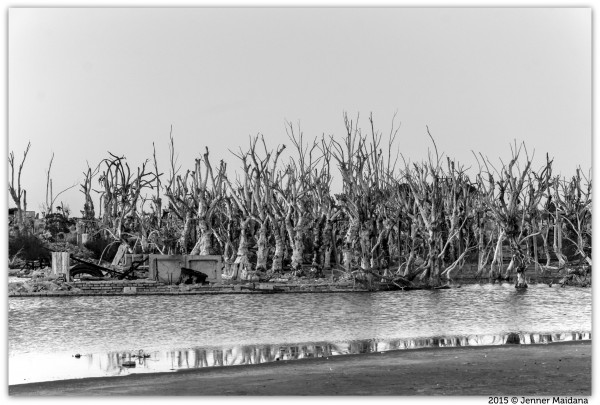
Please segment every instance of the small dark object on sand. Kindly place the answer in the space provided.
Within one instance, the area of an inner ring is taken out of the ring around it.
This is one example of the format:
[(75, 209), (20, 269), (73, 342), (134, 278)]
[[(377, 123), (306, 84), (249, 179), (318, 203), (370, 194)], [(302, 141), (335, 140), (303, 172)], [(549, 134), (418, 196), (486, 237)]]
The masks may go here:
[(82, 356), (79, 354), (75, 354), (74, 356), (75, 358), (79, 358)]

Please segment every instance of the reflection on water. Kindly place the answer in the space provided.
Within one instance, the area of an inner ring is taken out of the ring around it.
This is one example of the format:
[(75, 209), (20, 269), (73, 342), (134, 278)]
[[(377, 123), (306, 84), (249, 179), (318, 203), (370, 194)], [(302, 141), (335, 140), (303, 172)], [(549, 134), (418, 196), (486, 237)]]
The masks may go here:
[[(591, 332), (572, 332), (570, 333), (513, 333), (501, 335), (481, 335), (388, 340), (384, 341), (368, 340), (328, 343), (314, 343), (295, 345), (266, 345), (256, 346), (246, 345), (220, 349), (212, 349), (198, 348), (148, 353), (150, 357), (140, 357), (136, 353), (116, 352), (83, 355), (80, 360), (56, 355), (42, 355), (29, 359), (38, 371), (13, 369), (9, 375), (9, 384), (16, 384), (50, 380), (91, 377), (127, 375), (137, 373), (170, 372), (178, 370), (225, 366), (258, 364), (263, 363), (354, 354), (359, 354), (423, 348), (500, 345), (509, 344), (534, 344), (572, 341), (591, 340)], [(124, 362), (135, 362), (135, 367), (123, 367)], [(55, 367), (66, 362), (70, 367)], [(49, 376), (46, 370), (53, 369), (54, 374)]]
[[(154, 353), (148, 358), (135, 358), (135, 354), (121, 353), (95, 354), (86, 356), (92, 364), (105, 364), (104, 371), (116, 370), (126, 361), (136, 360), (136, 367), (156, 369), (170, 367), (170, 370), (223, 366), (257, 364), (277, 361), (294, 360), (352, 354), (362, 354), (395, 350), (442, 347), (477, 346), (512, 344), (534, 344), (586, 340), (591, 340), (591, 332), (573, 332), (571, 333), (543, 334), (537, 333), (515, 333), (503, 335), (477, 336), (440, 337), (417, 339), (402, 339), (387, 341), (362, 341), (293, 345), (240, 346), (224, 349), (208, 349), (198, 348)], [(157, 362), (164, 363), (158, 366)]]
[[(16, 383), (105, 375), (113, 375), (221, 365), (248, 364), (280, 360), (388, 350), (454, 345), (497, 344), (507, 336), (513, 336), (503, 344), (514, 342), (513, 332), (518, 333), (520, 343), (538, 342), (573, 332), (584, 333), (591, 330), (592, 289), (549, 287), (545, 285), (532, 285), (525, 291), (515, 291), (513, 284), (497, 285), (471, 285), (449, 290), (365, 293), (167, 296), (59, 297), (9, 298), (8, 324), (9, 382)], [(143, 348), (151, 356), (133, 369), (119, 368), (120, 362)], [(77, 352), (83, 356), (78, 359), (73, 357)]]

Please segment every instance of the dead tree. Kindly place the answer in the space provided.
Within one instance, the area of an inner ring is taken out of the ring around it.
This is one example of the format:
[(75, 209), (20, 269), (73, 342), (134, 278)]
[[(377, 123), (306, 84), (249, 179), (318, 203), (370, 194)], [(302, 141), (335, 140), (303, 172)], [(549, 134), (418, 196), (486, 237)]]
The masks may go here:
[(165, 194), (169, 201), (169, 214), (174, 215), (179, 219), (180, 227), (178, 242), (178, 250), (183, 254), (187, 254), (189, 250), (190, 240), (190, 234), (194, 226), (195, 214), (197, 208), (190, 189), (189, 179), (190, 177), (189, 169), (184, 175), (177, 175), (172, 177), (166, 187)]
[[(159, 230), (162, 226), (162, 200), (160, 195), (161, 187), (161, 182), (160, 178), (163, 173), (159, 173), (157, 160), (156, 155), (156, 150), (153, 142), (153, 156), (154, 174), (156, 183), (155, 188), (157, 194), (152, 197), (152, 208), (154, 213), (154, 217), (156, 221), (156, 226)], [(171, 137), (172, 140), (172, 134)]]
[(390, 175), (390, 181), (393, 185), (390, 196), (392, 207), (397, 207), (396, 226), (396, 250), (398, 258), (398, 267), (395, 274), (401, 274), (406, 277), (414, 273), (414, 264), (417, 257), (417, 251), (418, 241), (423, 238), (419, 233), (422, 229), (421, 219), (414, 196), (408, 183), (403, 180), (406, 175), (402, 172), (397, 180), (392, 172)]
[(236, 203), (230, 195), (226, 194), (223, 198), (220, 208), (216, 213), (218, 217), (217, 225), (214, 228), (214, 235), (221, 248), (224, 261), (225, 270), (225, 274), (228, 278), (235, 279), (238, 277), (238, 266), (234, 264), (236, 257), (237, 251), (235, 247), (237, 220), (237, 216), (235, 215)]
[(372, 224), (370, 216), (371, 195), (370, 184), (363, 172), (370, 156), (366, 147), (366, 137), (362, 136), (357, 120), (355, 124), (345, 113), (344, 118), (346, 133), (343, 141), (343, 145), (331, 138), (332, 144), (332, 156), (337, 162), (339, 170), (342, 176), (343, 193), (337, 196), (337, 202), (348, 220), (348, 223), (342, 245), (343, 259), (343, 265), (347, 271), (352, 271), (354, 265), (356, 249), (360, 252), (360, 268), (365, 269), (369, 267), (366, 250), (368, 244), (369, 228)]
[(58, 197), (65, 192), (77, 186), (77, 184), (75, 184), (62, 190), (54, 197), (53, 190), (53, 181), (51, 177), (51, 170), (54, 158), (54, 152), (52, 154), (46, 174), (46, 187), (45, 204), (43, 207), (46, 215), (52, 214), (54, 209), (54, 205)]
[(441, 234), (442, 247), (438, 257), (443, 262), (448, 251), (451, 252), (451, 260), (449, 266), (441, 265), (444, 269), (441, 274), (449, 279), (451, 278), (451, 273), (454, 269), (463, 265), (465, 258), (470, 252), (478, 247), (478, 244), (469, 244), (470, 238), (463, 238), (463, 232), (467, 230), (467, 222), (473, 220), (473, 214), (474, 194), (472, 191), (469, 178), (466, 176), (464, 168), (449, 158), (447, 158), (448, 169), (446, 178), (444, 179), (442, 191), (444, 193), (442, 215), (445, 217), (447, 230)]
[(262, 143), (264, 156), (263, 158), (257, 149), (258, 136), (251, 138), (249, 150), (243, 155), (237, 155), (243, 162), (246, 180), (243, 189), (248, 188), (245, 192), (232, 193), (238, 204), (244, 207), (245, 214), (259, 226), (256, 243), (257, 249), (257, 261), (255, 269), (262, 272), (267, 272), (269, 222), (274, 216), (269, 214), (273, 211), (273, 199), (274, 189), (277, 185), (275, 175), (279, 158), (286, 146), (280, 145), (275, 152), (269, 151), (263, 137), (260, 138)]
[[(586, 177), (582, 176), (581, 169), (577, 167), (576, 174), (570, 181), (555, 179), (554, 185), (556, 206), (555, 217), (557, 233), (573, 244), (576, 248), (577, 252), (586, 263), (591, 267), (592, 263), (591, 254), (591, 241), (592, 235), (591, 231), (592, 183)], [(563, 236), (563, 226), (558, 226), (564, 222), (565, 232)], [(563, 261), (567, 258), (563, 256)]]
[(358, 154), (358, 149), (362, 147), (363, 143), (363, 138), (358, 127), (358, 123), (355, 124), (345, 113), (344, 118), (346, 133), (343, 141), (343, 145), (331, 138), (332, 144), (332, 156), (336, 160), (342, 179), (342, 194), (336, 197), (338, 205), (348, 220), (342, 246), (342, 263), (346, 271), (352, 271), (354, 265), (355, 251), (359, 242), (360, 218), (359, 208), (357, 204), (360, 199), (360, 185), (359, 183), (362, 179), (362, 172), (364, 165), (364, 154)]
[[(527, 214), (532, 210), (537, 209), (545, 189), (545, 184), (540, 184), (532, 192), (529, 183), (531, 176), (531, 161), (523, 144), (517, 148), (516, 144), (511, 148), (512, 157), (508, 165), (503, 165), (499, 172), (494, 167), (494, 174), (490, 169), (491, 163), (485, 159), (481, 159), (486, 167), (487, 182), (484, 178), (482, 173), (478, 173), (478, 181), (483, 192), (484, 202), (492, 217), (499, 227), (500, 231), (490, 272), (490, 278), (498, 277), (501, 269), (495, 270), (504, 239), (508, 240), (511, 256), (511, 260), (505, 274), (507, 278), (515, 268), (517, 275), (516, 287), (520, 288), (527, 286), (524, 276), (528, 261), (522, 247), (523, 242), (537, 233), (530, 233), (526, 235)], [(519, 158), (523, 151), (526, 157), (523, 168), (519, 163)], [(545, 171), (550, 170), (550, 161), (541, 171), (543, 177)], [(497, 180), (493, 177), (495, 173)]]
[[(190, 254), (209, 255), (214, 253), (212, 238), (214, 233), (213, 216), (225, 194), (226, 163), (222, 160), (216, 173), (214, 173), (209, 158), (209, 152), (207, 147), (206, 151), (201, 159), (196, 159), (195, 170), (192, 174), (193, 184), (193, 190), (192, 197), (197, 207), (197, 228), (198, 240)], [(204, 165), (204, 173), (201, 172)]]
[(312, 171), (321, 158), (314, 155), (318, 150), (316, 142), (311, 145), (304, 143), (303, 134), (300, 127), (296, 136), (292, 123), (288, 123), (286, 129), (289, 138), (294, 146), (297, 153), (297, 158), (291, 157), (285, 169), (285, 188), (278, 187), (277, 191), (284, 204), (285, 217), (284, 222), (290, 246), (292, 247), (291, 266), (296, 275), (302, 275), (302, 265), (304, 261), (305, 245), (305, 239), (312, 223), (311, 207), (312, 201), (310, 195), (314, 190), (310, 189)]
[[(124, 227), (126, 222), (132, 223), (138, 213), (138, 205), (141, 201), (142, 191), (153, 187), (154, 175), (146, 170), (147, 161), (133, 173), (124, 157), (117, 156), (109, 152), (110, 157), (103, 160), (100, 165), (104, 165), (104, 170), (98, 180), (102, 188), (98, 191), (104, 204), (103, 229), (110, 234), (117, 241), (126, 242)], [(137, 237), (129, 232), (129, 236)]]
[(267, 272), (268, 241), (269, 205), (272, 193), (272, 173), (274, 173), (278, 158), (285, 148), (280, 146), (274, 156), (268, 151), (263, 137), (262, 139), (265, 155), (264, 159), (260, 157), (256, 147), (259, 138), (257, 136), (250, 139), (250, 149), (244, 153), (241, 149), (239, 154), (233, 154), (242, 161), (243, 179), (238, 178), (235, 187), (226, 176), (225, 178), (233, 198), (239, 211), (240, 223), (239, 221), (240, 235), (237, 256), (234, 264), (238, 267), (235, 271), (240, 272), (246, 277), (253, 268), (249, 259), (249, 235), (251, 220), (259, 225), (257, 244), (257, 262), (254, 270)]
[[(370, 139), (363, 135), (358, 125), (358, 117), (356, 124), (344, 114), (346, 133), (342, 144), (332, 139), (332, 156), (336, 161), (343, 180), (343, 193), (336, 196), (338, 204), (348, 221), (342, 246), (343, 256), (343, 264), (347, 271), (351, 271), (356, 262), (361, 270), (356, 274), (360, 279), (367, 277), (366, 269), (379, 268), (383, 257), (388, 255), (388, 241), (392, 228), (393, 222), (390, 210), (386, 205), (392, 194), (390, 183), (392, 145), (397, 132), (393, 119), (388, 145), (387, 161), (381, 147), (383, 135), (375, 130), (372, 114), (369, 118), (371, 130)], [(386, 270), (389, 263), (384, 260)], [(372, 276), (372, 272), (367, 273)]]
[(321, 269), (331, 269), (331, 256), (335, 245), (333, 224), (342, 212), (338, 208), (333, 197), (330, 192), (332, 179), (331, 168), (331, 141), (327, 143), (323, 137), (319, 146), (321, 153), (321, 164), (312, 171), (309, 180), (309, 185), (312, 210), (312, 217), (314, 222), (313, 229), (313, 259), (311, 265), (312, 270), (316, 273), (320, 273)]
[[(438, 153), (436, 144), (427, 127), (427, 132), (433, 143), (435, 150), (435, 158), (429, 153), (428, 160), (418, 164), (413, 164), (411, 168), (407, 163), (403, 180), (408, 186), (412, 195), (412, 199), (405, 198), (401, 201), (412, 201), (416, 209), (414, 214), (410, 214), (413, 225), (421, 226), (421, 230), (413, 230), (412, 239), (420, 235), (424, 243), (423, 265), (410, 273), (405, 271), (405, 275), (409, 280), (419, 275), (421, 280), (435, 286), (440, 284), (442, 274), (449, 278), (452, 271), (461, 264), (469, 252), (474, 250), (476, 246), (467, 246), (466, 241), (462, 236), (463, 232), (467, 227), (467, 222), (472, 219), (472, 195), (470, 187), (470, 182), (463, 168), (447, 157), (447, 172), (443, 169), (442, 158)], [(450, 257), (450, 263), (446, 265), (446, 257)], [(407, 202), (403, 204), (409, 208)]]
[(561, 205), (560, 184), (560, 179), (557, 175), (553, 180), (552, 185), (553, 200), (555, 201), (555, 209), (552, 216), (553, 226), (553, 245), (552, 245), (554, 253), (558, 261), (558, 268), (562, 268), (567, 264), (568, 260), (566, 256), (563, 252), (563, 222), (564, 212), (561, 212), (560, 205), (565, 206), (565, 201), (563, 200)]
[(250, 172), (250, 167), (245, 154), (239, 156), (242, 161), (243, 167), (243, 178), (241, 181), (238, 177), (235, 187), (226, 176), (226, 180), (235, 205), (235, 209), (239, 214), (235, 216), (239, 221), (239, 229), (240, 233), (236, 258), (234, 264), (236, 268), (235, 273), (245, 273), (252, 270), (252, 266), (249, 257), (249, 243), (248, 236), (250, 221), (252, 220), (251, 216), (253, 200), (251, 195)]
[[(531, 235), (531, 239), (528, 239), (527, 242), (531, 241), (533, 248), (528, 253), (530, 261), (533, 260), (536, 272), (543, 274), (544, 269), (550, 266), (550, 255), (547, 240), (547, 236), (549, 232), (551, 221), (548, 208), (555, 205), (551, 202), (553, 197), (548, 193), (550, 185), (552, 184), (552, 162), (546, 154), (546, 164), (541, 173), (539, 174), (532, 170), (528, 176), (528, 191), (525, 195), (528, 203), (524, 205), (528, 230)], [(539, 264), (540, 254), (538, 246), (538, 235), (542, 238), (543, 244), (545, 251), (547, 262), (545, 267)], [(546, 216), (547, 222), (543, 221)], [(545, 198), (544, 202), (541, 201)]]
[(90, 221), (95, 219), (95, 215), (94, 206), (93, 200), (91, 196), (92, 188), (92, 181), (94, 177), (98, 173), (99, 167), (92, 171), (91, 167), (88, 166), (87, 171), (83, 172), (84, 178), (83, 184), (80, 184), (81, 190), (80, 190), (84, 195), (85, 200), (84, 205), (83, 211), (81, 211), (83, 219)]
[[(189, 251), (191, 233), (195, 228), (194, 223), (197, 210), (197, 199), (194, 199), (194, 195), (197, 191), (193, 183), (194, 173), (188, 170), (182, 175), (178, 174), (181, 167), (178, 164), (174, 146), (174, 140), (171, 132), (169, 146), (170, 168), (169, 176), (165, 190), (165, 195), (169, 202), (168, 216), (170, 217), (170, 225), (178, 227), (175, 231), (178, 235), (178, 249), (180, 253), (187, 254)], [(195, 240), (191, 243), (195, 244)]]
[(17, 220), (16, 222), (20, 232), (21, 231), (25, 230), (25, 224), (23, 212), (27, 210), (27, 205), (26, 190), (21, 188), (21, 180), (22, 170), (31, 145), (30, 141), (28, 144), (24, 152), (22, 160), (18, 168), (17, 175), (17, 179), (15, 184), (15, 169), (16, 171), (14, 153), (11, 151), (8, 158), (11, 174), (10, 181), (8, 185), (8, 190), (17, 209)]
[(432, 163), (431, 156), (428, 162), (421, 164), (414, 164), (411, 171), (407, 166), (405, 181), (409, 186), (413, 195), (420, 217), (421, 223), (424, 227), (427, 236), (426, 243), (427, 256), (425, 258), (425, 264), (416, 270), (414, 274), (406, 275), (410, 279), (414, 278), (416, 275), (421, 274), (421, 280), (429, 279), (434, 286), (440, 284), (440, 271), (438, 239), (442, 229), (442, 219), (441, 215), (442, 203), (442, 194), (440, 185), (441, 171), (441, 167), (437, 158), (435, 163)]
[(283, 261), (286, 249), (286, 226), (285, 222), (286, 214), (285, 202), (277, 190), (282, 190), (285, 180), (283, 179), (285, 175), (279, 170), (275, 176), (275, 170), (270, 173), (270, 180), (265, 177), (265, 181), (269, 181), (270, 185), (265, 195), (269, 209), (265, 211), (269, 219), (270, 228), (270, 232), (273, 237), (275, 244), (271, 267), (268, 271), (271, 275), (283, 272)]

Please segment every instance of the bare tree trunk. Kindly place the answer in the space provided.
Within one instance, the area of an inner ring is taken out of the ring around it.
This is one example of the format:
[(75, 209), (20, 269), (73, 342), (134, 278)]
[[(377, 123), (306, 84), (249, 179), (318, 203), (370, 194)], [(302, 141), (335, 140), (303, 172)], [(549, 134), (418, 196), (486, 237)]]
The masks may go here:
[[(187, 252), (187, 247), (189, 238), (189, 234), (191, 229), (192, 217), (191, 212), (187, 211), (185, 216), (183, 229), (179, 241), (181, 253), (186, 254)], [(119, 235), (120, 237), (120, 233), (119, 231)], [(120, 230), (120, 225), (119, 228)]]
[(525, 257), (519, 244), (515, 236), (508, 239), (510, 244), (510, 245), (513, 256), (511, 262), (516, 269), (517, 276), (517, 280), (515, 286), (517, 288), (527, 288), (527, 283), (524, 276), (526, 270), (526, 266)]
[(275, 250), (271, 270), (272, 273), (279, 273), (283, 271), (283, 261), (285, 242), (285, 225), (279, 222), (276, 218), (271, 221), (273, 225), (272, 228), (275, 241)]
[(567, 261), (566, 258), (562, 252), (562, 222), (559, 215), (557, 210), (556, 214), (556, 218), (554, 224), (554, 241), (553, 248), (556, 256), (559, 262), (559, 268), (564, 267)]
[(303, 262), (304, 244), (304, 232), (303, 225), (304, 219), (302, 215), (294, 226), (291, 221), (288, 214), (286, 218), (286, 227), (292, 248), (292, 252), (291, 265), (292, 269), (296, 271), (300, 269)]
[(323, 229), (325, 221), (325, 216), (321, 216), (313, 221), (312, 235), (313, 239), (313, 257), (311, 265), (312, 269), (318, 274), (320, 274), (322, 267), (323, 262), (321, 257), (323, 252)]
[(417, 229), (417, 224), (413, 220), (411, 223), (411, 234), (410, 251), (409, 256), (407, 260), (405, 270), (403, 276), (406, 277), (412, 273), (413, 269), (413, 265), (416, 258), (416, 243)]
[(256, 270), (265, 271), (266, 273), (267, 267), (268, 250), (267, 237), (267, 221), (265, 220), (260, 224), (258, 241), (257, 242), (257, 261)]
[(501, 230), (498, 235), (498, 239), (494, 253), (493, 259), (491, 263), (489, 275), (490, 278), (494, 278), (501, 273), (502, 268), (503, 264), (499, 264), (502, 254), (502, 245), (505, 235), (505, 231)]
[(400, 266), (402, 262), (402, 245), (401, 241), (402, 229), (402, 215), (400, 214), (398, 218), (398, 224), (397, 222), (398, 229), (397, 238), (398, 236), (397, 243), (398, 266)]
[(479, 212), (477, 212), (477, 217), (478, 240), (478, 269), (476, 275), (478, 277), (480, 277), (482, 273), (485, 266), (484, 258), (486, 262), (487, 260), (484, 241), (484, 234), (485, 230), (484, 230), (481, 217)]
[(354, 258), (354, 254), (353, 250), (355, 241), (357, 239), (359, 230), (359, 221), (353, 218), (350, 220), (348, 229), (344, 238), (343, 247), (343, 265), (349, 272), (352, 268), (352, 263)]
[(372, 227), (372, 221), (370, 220), (365, 224), (361, 224), (360, 229), (360, 236), (361, 258), (361, 269), (365, 270), (370, 268), (371, 250), (371, 242), (370, 238)]
[(18, 201), (17, 207), (16, 224), (19, 231), (19, 232), (23, 232), (25, 229), (24, 213), (25, 209), (23, 209), (22, 205), (22, 201)]
[(538, 250), (537, 235), (534, 234), (537, 232), (537, 225), (534, 219), (531, 221), (532, 229), (532, 233), (533, 231), (534, 235), (532, 238), (533, 249), (535, 270), (536, 274), (541, 274), (540, 270), (541, 266), (539, 264), (539, 257)]
[(334, 243), (333, 236), (333, 230), (331, 221), (327, 218), (324, 225), (322, 233), (323, 249), (324, 253), (323, 258), (323, 269), (331, 269), (331, 264), (332, 244)]
[(513, 255), (507, 267), (504, 271), (504, 275), (503, 277), (508, 280), (512, 272), (515, 267), (515, 259), (514, 255)]
[(551, 263), (550, 248), (548, 243), (548, 239), (550, 227), (550, 220), (548, 220), (548, 225), (541, 235), (542, 235), (544, 251), (546, 258), (546, 263), (545, 267), (550, 267)]
[[(457, 244), (457, 251), (456, 258), (461, 257), (462, 257), (463, 248), (462, 244), (463, 240), (463, 228), (459, 229)], [(458, 265), (459, 269), (459, 271), (461, 270), (464, 264), (464, 260), (460, 260)]]
[(292, 261), (291, 265), (294, 270), (299, 270), (301, 267), (303, 262), (304, 242), (303, 234), (305, 234), (301, 228), (301, 224), (299, 223), (295, 231), (293, 250), (292, 257)]
[(333, 256), (335, 263), (336, 267), (340, 265), (340, 257), (338, 251), (337, 242), (337, 238), (338, 234), (337, 233), (337, 228), (338, 230), (337, 224), (334, 223), (332, 229), (331, 236), (332, 234), (332, 243), (331, 248)]
[(236, 279), (238, 274), (237, 268), (234, 264), (236, 253), (234, 248), (230, 241), (226, 241), (223, 249), (224, 269), (225, 274), (231, 277), (231, 279)]
[(247, 238), (247, 234), (249, 219), (243, 219), (240, 224), (240, 236), (237, 254), (235, 262), (234, 262), (237, 267), (236, 271), (240, 273), (244, 270), (249, 271), (252, 269), (249, 259), (249, 243)]
[(439, 256), (442, 249), (441, 244), (441, 240), (438, 240), (436, 244), (435, 240), (433, 246), (432, 264), (430, 276), (430, 285), (437, 286), (441, 284), (441, 280), (440, 271), (442, 266), (441, 262), (442, 260)]
[(212, 237), (213, 231), (209, 226), (208, 222), (203, 218), (198, 218), (198, 228), (200, 236), (190, 254), (195, 255), (211, 255), (213, 251)]
[(425, 271), (420, 275), (420, 280), (423, 281), (427, 279), (433, 282), (435, 278), (436, 260), (437, 256), (436, 247), (436, 242), (435, 235), (433, 230), (429, 230), (428, 245), (427, 267)]

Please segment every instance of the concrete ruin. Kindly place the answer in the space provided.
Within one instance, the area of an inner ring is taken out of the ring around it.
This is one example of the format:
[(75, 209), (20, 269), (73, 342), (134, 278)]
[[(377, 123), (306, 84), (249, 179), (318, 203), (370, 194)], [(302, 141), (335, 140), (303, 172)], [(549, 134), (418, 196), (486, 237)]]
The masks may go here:
[(148, 279), (171, 284), (179, 282), (186, 282), (182, 278), (182, 268), (188, 269), (201, 272), (207, 275), (206, 281), (213, 283), (221, 283), (221, 274), (223, 266), (221, 256), (215, 255), (157, 255), (151, 254), (149, 257), (149, 268)]

